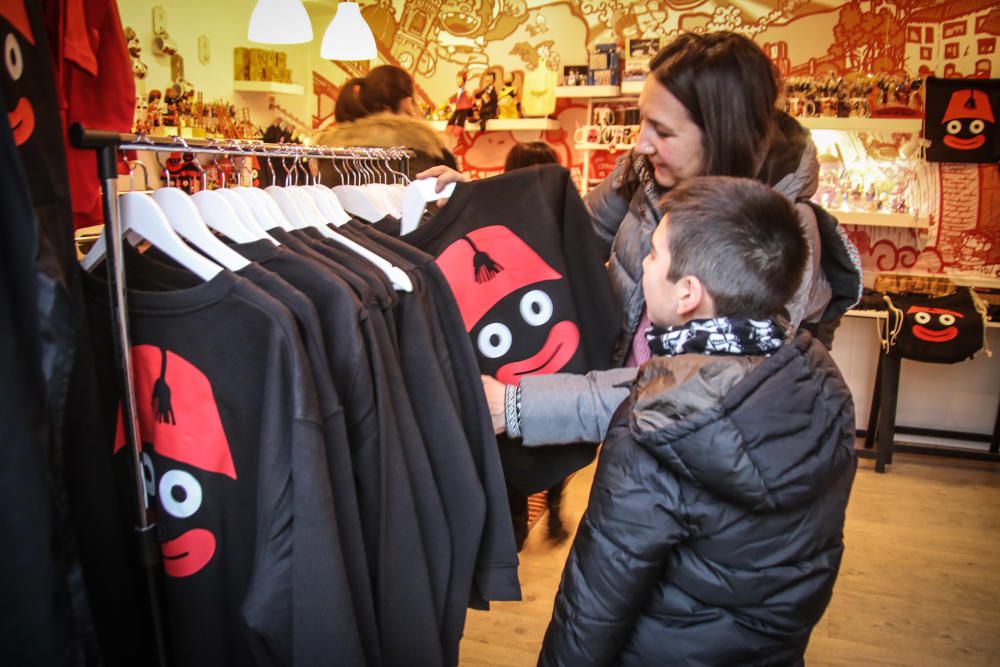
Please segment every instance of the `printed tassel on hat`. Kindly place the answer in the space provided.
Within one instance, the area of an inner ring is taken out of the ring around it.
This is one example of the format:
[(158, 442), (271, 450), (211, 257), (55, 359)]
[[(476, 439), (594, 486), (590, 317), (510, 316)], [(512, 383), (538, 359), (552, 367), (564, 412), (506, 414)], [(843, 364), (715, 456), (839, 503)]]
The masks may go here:
[(161, 367), (160, 374), (153, 386), (151, 401), (157, 422), (175, 425), (176, 421), (171, 403), (171, 390), (166, 381), (167, 353), (165, 349), (161, 348)]
[(498, 263), (489, 256), (486, 252), (480, 251), (468, 236), (463, 235), (461, 238), (469, 244), (474, 252), (473, 258), (474, 276), (477, 283), (482, 283), (490, 280), (503, 270), (503, 266)]

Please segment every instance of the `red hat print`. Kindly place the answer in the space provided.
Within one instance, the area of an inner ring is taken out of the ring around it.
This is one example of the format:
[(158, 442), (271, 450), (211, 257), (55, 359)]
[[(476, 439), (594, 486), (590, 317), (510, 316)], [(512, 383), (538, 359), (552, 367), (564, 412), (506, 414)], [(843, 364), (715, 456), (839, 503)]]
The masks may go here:
[[(151, 445), (160, 455), (205, 471), (222, 474), (234, 479), (238, 478), (210, 383), (204, 374), (187, 360), (170, 351), (151, 345), (137, 345), (132, 347), (132, 359), (139, 426), (142, 441)], [(125, 444), (120, 411), (113, 450), (117, 451)]]
[(550, 266), (530, 247), (505, 226), (488, 226), (470, 232), (446, 248), (435, 260), (444, 274), (456, 298), (467, 331), (471, 331), (476, 324), (496, 303), (516, 290), (538, 282), (562, 279), (561, 275)]
[[(945, 125), (947, 134), (941, 139), (945, 145), (956, 150), (975, 150), (984, 145), (987, 137), (983, 132), (986, 128), (986, 123), (994, 123), (995, 120), (989, 98), (984, 91), (971, 89), (956, 90), (952, 95), (940, 124)], [(964, 131), (968, 136), (957, 136)], [(967, 121), (966, 125), (961, 121)]]
[(25, 4), (22, 0), (0, 0), (0, 16), (8, 21), (30, 44), (34, 45), (35, 42)]
[(912, 316), (914, 323), (912, 327), (912, 332), (915, 337), (926, 342), (937, 343), (944, 343), (955, 339), (959, 334), (959, 330), (956, 324), (959, 318), (964, 318), (963, 314), (952, 310), (932, 307), (913, 305), (907, 311), (907, 317)]

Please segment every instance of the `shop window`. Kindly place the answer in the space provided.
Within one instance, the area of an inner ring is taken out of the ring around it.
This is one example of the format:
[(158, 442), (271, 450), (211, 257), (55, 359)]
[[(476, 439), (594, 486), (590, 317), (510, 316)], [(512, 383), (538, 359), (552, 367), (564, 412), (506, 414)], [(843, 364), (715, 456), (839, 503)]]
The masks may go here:
[(977, 41), (977, 53), (980, 55), (995, 54), (996, 39), (994, 36), (989, 38), (982, 38)]
[(925, 37), (924, 42), (929, 44), (934, 42), (934, 31), (933, 27), (925, 27)]
[(942, 38), (945, 39), (966, 35), (966, 21), (955, 21), (957, 22), (945, 23), (942, 28)]
[(985, 24), (986, 20), (989, 16), (989, 14), (984, 14), (975, 18), (975, 23), (976, 27), (975, 32), (980, 33), (985, 32), (983, 28)]
[(920, 47), (920, 58), (923, 60), (931, 60), (933, 56), (933, 49), (929, 47)]
[(955, 76), (956, 70), (954, 63), (949, 63), (945, 65), (944, 69), (943, 78), (951, 78)]
[(992, 64), (989, 59), (981, 59), (976, 62), (974, 75), (977, 77), (986, 78), (991, 78)]
[(945, 58), (951, 59), (955, 59), (959, 57), (959, 45), (956, 41), (945, 45), (945, 49), (944, 52)]
[(920, 27), (916, 26), (907, 26), (907, 43), (915, 43), (917, 44), (921, 43), (921, 35), (922, 33)]

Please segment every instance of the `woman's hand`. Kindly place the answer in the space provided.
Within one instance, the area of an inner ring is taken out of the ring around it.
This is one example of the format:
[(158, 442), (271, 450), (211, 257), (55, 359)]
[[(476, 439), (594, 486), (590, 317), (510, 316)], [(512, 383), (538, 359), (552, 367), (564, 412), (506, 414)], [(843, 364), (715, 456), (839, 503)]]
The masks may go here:
[(415, 178), (419, 179), (428, 178), (438, 178), (437, 183), (435, 188), (435, 192), (441, 192), (449, 183), (467, 182), (471, 180), (468, 176), (445, 165), (436, 165), (416, 174)]
[(503, 434), (506, 430), (505, 406), (504, 402), (506, 385), (487, 375), (481, 375), (481, 379), (486, 397), (495, 434)]

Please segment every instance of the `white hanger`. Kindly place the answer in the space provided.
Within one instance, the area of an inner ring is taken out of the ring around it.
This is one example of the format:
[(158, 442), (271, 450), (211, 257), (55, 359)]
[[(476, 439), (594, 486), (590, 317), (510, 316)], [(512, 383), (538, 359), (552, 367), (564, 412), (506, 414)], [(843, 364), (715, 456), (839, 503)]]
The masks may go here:
[(271, 224), (266, 228), (260, 223), (256, 214), (252, 208), (248, 205), (246, 200), (234, 189), (225, 188), (217, 191), (232, 207), (240, 221), (249, 231), (255, 235), (257, 239), (269, 241), (275, 245), (280, 245), (276, 240), (267, 233), (266, 229), (275, 226)]
[(320, 185), (312, 185), (310, 186), (304, 186), (306, 191), (323, 214), (326, 221), (335, 226), (339, 226), (351, 220), (351, 216), (346, 212), (334, 193), (327, 187)]
[[(162, 209), (150, 196), (135, 192), (127, 192), (119, 196), (118, 205), (122, 233), (131, 232), (139, 235), (179, 264), (205, 281), (209, 281), (222, 271), (222, 267), (195, 251), (180, 238), (170, 225)], [(89, 272), (105, 257), (107, 248), (103, 233), (81, 262), (83, 268)]]
[(272, 198), (264, 190), (254, 187), (247, 187), (248, 196), (256, 203), (254, 210), (259, 217), (266, 217), (271, 224), (268, 228), (277, 227), (286, 231), (291, 231), (295, 228), (285, 216)]
[(400, 236), (406, 235), (416, 229), (428, 202), (450, 197), (456, 187), (454, 182), (447, 184), (441, 192), (435, 192), (437, 178), (426, 178), (412, 181), (406, 188), (403, 194), (403, 201), (401, 221)]
[(264, 191), (290, 224), (293, 229), (302, 229), (306, 227), (311, 226), (305, 215), (300, 209), (298, 204), (293, 197), (285, 188), (271, 185), (267, 187)]
[[(214, 235), (205, 222), (191, 196), (179, 188), (165, 187), (155, 191), (152, 196), (164, 213), (171, 227), (192, 244), (211, 258), (229, 270), (236, 271), (244, 268), (250, 264), (249, 260), (230, 248)], [(231, 216), (236, 216), (230, 209)]]
[(260, 240), (260, 236), (247, 228), (240, 219), (235, 209), (219, 190), (203, 190), (192, 195), (192, 199), (206, 224), (212, 229), (221, 233), (232, 241), (239, 243), (247, 243)]

